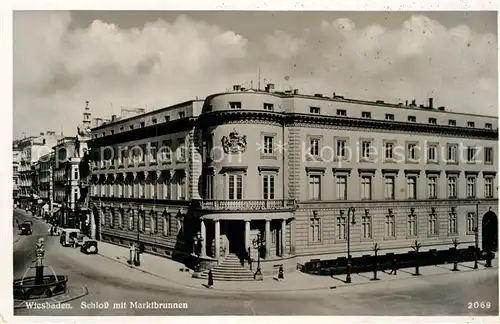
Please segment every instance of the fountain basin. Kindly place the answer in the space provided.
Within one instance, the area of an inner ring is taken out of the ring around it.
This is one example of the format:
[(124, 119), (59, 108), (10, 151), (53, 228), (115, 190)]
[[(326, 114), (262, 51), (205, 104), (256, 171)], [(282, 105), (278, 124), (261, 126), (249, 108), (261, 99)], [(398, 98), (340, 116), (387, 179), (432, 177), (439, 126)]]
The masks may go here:
[(32, 276), (14, 280), (13, 285), (14, 295), (14, 299), (18, 299), (25, 300), (41, 298), (49, 298), (58, 295), (66, 293), (67, 287), (68, 277), (64, 275), (44, 275), (42, 284), (36, 284), (35, 281), (36, 277)]

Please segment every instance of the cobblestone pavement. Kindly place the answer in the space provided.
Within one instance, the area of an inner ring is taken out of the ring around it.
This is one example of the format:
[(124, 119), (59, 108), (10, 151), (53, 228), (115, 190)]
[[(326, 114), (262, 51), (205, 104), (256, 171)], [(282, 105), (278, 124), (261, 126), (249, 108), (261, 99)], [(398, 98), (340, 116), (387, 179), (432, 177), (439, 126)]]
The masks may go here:
[[(16, 310), (15, 315), (54, 315), (65, 316), (80, 315), (271, 315), (465, 315), (469, 316), (490, 315), (498, 315), (498, 280), (497, 269), (474, 271), (447, 272), (440, 275), (424, 275), (417, 278), (402, 280), (381, 281), (374, 284), (357, 285), (312, 291), (279, 292), (239, 292), (217, 291), (195, 287), (175, 286), (163, 278), (136, 270), (114, 260), (96, 255), (83, 255), (78, 250), (60, 247), (57, 237), (47, 237), (46, 244), (47, 251), (46, 264), (51, 265), (58, 274), (65, 274), (69, 276), (70, 284), (87, 287), (89, 294), (82, 298), (67, 303), (68, 309), (32, 309)], [(181, 307), (187, 304), (187, 308), (168, 309), (150, 308), (138, 308), (155, 306), (140, 303), (147, 301), (163, 304), (167, 307)], [(46, 230), (41, 223), (35, 220), (35, 239), (38, 232), (46, 236)], [(28, 252), (30, 244), (23, 241), (24, 253), (14, 251), (14, 255), (22, 259), (24, 254)], [(23, 262), (18, 261), (13, 273), (23, 273)], [(329, 278), (335, 285), (338, 280)], [(275, 284), (287, 285), (288, 281)], [(168, 277), (168, 273), (162, 276)]]

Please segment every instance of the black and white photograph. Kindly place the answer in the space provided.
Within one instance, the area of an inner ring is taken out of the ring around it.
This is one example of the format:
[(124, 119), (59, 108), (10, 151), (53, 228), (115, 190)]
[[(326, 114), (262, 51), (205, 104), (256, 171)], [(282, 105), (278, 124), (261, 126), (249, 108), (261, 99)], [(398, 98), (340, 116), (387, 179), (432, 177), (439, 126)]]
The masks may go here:
[(215, 7), (210, 10), (12, 10), (12, 136), (12, 179), (12, 222), (12, 284), (13, 316), (28, 322), (38, 316), (70, 317), (129, 316), (468, 316), (482, 324), (499, 316), (498, 241), (498, 12), (485, 10), (395, 11), (319, 9), (304, 11), (267, 10), (263, 7), (238, 11)]

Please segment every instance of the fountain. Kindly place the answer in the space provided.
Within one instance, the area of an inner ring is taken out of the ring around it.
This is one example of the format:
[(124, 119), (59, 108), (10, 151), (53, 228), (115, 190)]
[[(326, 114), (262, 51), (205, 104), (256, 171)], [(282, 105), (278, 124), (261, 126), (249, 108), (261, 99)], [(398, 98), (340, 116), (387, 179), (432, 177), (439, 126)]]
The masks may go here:
[[(36, 244), (36, 260), (35, 266), (28, 267), (22, 278), (14, 280), (13, 285), (14, 295), (14, 299), (21, 300), (26, 300), (40, 298), (48, 298), (67, 293), (67, 287), (68, 277), (63, 275), (57, 275), (52, 267), (43, 265), (43, 259), (45, 254), (44, 239), (40, 238)], [(46, 267), (50, 268), (53, 273), (49, 275), (44, 275), (44, 268)], [(35, 276), (26, 277), (27, 273), (35, 267)]]

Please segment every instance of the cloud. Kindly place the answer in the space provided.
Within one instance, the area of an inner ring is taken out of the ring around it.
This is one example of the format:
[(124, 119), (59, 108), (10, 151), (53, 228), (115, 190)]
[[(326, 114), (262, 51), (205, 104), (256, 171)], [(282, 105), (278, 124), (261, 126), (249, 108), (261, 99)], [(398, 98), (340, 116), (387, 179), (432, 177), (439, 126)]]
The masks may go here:
[(49, 129), (74, 135), (86, 100), (90, 100), (93, 116), (109, 117), (112, 113), (119, 114), (120, 106), (146, 106), (150, 110), (223, 90), (236, 83), (247, 83), (256, 78), (258, 65), (262, 65), (262, 77), (282, 88), (298, 88), (304, 93), (342, 94), (351, 97), (400, 101), (415, 99), (420, 102), (433, 95), (437, 105), (446, 105), (448, 110), (497, 115), (497, 38), (491, 34), (476, 34), (464, 25), (448, 28), (424, 16), (413, 16), (399, 27), (390, 29), (376, 25), (360, 27), (347, 18), (318, 22), (302, 33), (292, 35), (280, 30), (279, 26), (268, 34), (249, 39), (232, 31), (182, 16), (171, 22), (159, 20), (146, 23), (138, 28), (124, 29), (104, 21), (96, 20), (84, 28), (73, 29), (71, 14), (61, 12), (16, 12), (14, 18), (14, 135), (19, 136), (23, 131), (32, 134)]

